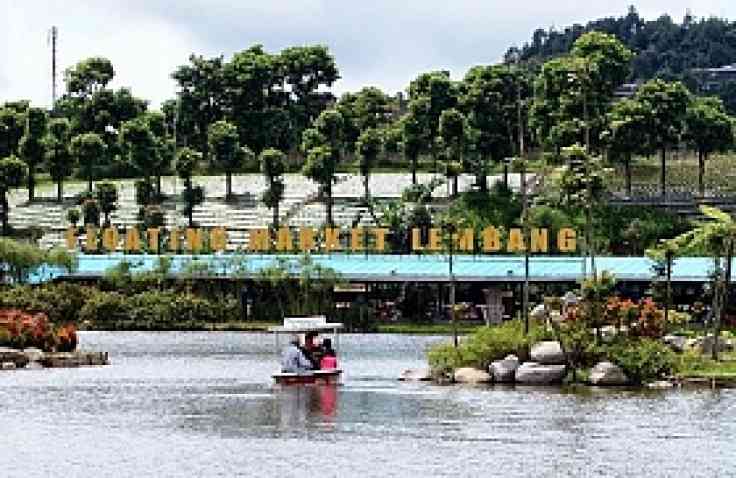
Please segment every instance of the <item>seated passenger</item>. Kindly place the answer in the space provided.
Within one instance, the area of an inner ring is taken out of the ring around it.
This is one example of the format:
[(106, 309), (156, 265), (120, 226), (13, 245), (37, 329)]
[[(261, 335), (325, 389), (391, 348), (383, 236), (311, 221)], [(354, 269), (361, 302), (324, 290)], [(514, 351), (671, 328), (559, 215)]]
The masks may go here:
[(302, 374), (311, 371), (314, 365), (309, 361), (300, 348), (299, 336), (295, 336), (291, 338), (289, 345), (285, 350), (282, 357), (282, 373), (293, 373)]
[(337, 369), (337, 363), (336, 354), (333, 348), (332, 349), (331, 339), (325, 338), (322, 343), (322, 357), (320, 363), (320, 369)]

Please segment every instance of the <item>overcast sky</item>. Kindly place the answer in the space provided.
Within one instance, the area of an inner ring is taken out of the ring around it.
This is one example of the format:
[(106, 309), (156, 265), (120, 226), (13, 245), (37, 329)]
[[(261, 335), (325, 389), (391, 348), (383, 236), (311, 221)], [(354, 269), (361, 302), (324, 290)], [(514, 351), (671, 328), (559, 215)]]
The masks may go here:
[[(632, 1), (594, 0), (577, 1), (563, 0), (208, 0), (0, 0), (0, 102), (12, 99), (29, 98), (34, 104), (49, 105), (51, 96), (50, 48), (47, 43), (47, 32), (53, 24), (59, 27), (58, 56), (59, 72), (86, 57), (102, 55), (112, 60), (116, 73), (113, 86), (130, 86), (135, 95), (150, 100), (154, 106), (174, 95), (175, 86), (169, 75), (177, 66), (186, 62), (191, 53), (213, 56), (223, 54), (228, 59), (234, 52), (260, 42), (273, 53), (287, 46), (317, 43), (327, 44), (336, 58), (342, 78), (333, 89), (338, 93), (373, 84), (391, 93), (405, 89), (409, 81), (420, 72), (432, 69), (447, 69), (460, 78), (471, 65), (498, 62), (509, 46), (524, 44), (535, 28), (561, 27), (601, 17), (623, 15)], [(679, 21), (689, 8), (694, 16), (719, 16), (736, 19), (736, 0), (647, 0), (634, 3), (644, 19), (652, 19), (666, 12)], [(59, 91), (64, 88), (59, 74)]]

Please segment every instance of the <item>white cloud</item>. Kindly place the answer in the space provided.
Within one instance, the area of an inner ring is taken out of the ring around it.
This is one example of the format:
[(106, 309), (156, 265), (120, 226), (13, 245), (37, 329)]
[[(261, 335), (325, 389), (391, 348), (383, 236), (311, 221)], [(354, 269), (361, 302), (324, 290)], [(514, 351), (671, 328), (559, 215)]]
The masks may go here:
[[(97, 1), (1, 0), (0, 27), (4, 40), (0, 46), (0, 101), (29, 97), (34, 103), (48, 105), (50, 101), (50, 49), (46, 42), (47, 31), (54, 24), (59, 27), (59, 72), (87, 56), (100, 55), (110, 58), (118, 72), (113, 86), (129, 86), (137, 96), (149, 99), (155, 105), (174, 94), (174, 84), (170, 79), (171, 71), (187, 60), (190, 53), (230, 56), (234, 52), (259, 42), (273, 52), (292, 44), (326, 43), (335, 55), (343, 78), (336, 86), (336, 91), (351, 90), (370, 84), (379, 86), (390, 92), (403, 89), (419, 72), (434, 69), (448, 69), (458, 78), (473, 64), (497, 62), (509, 46), (523, 44), (535, 28), (563, 27), (575, 22), (584, 23), (591, 19), (624, 14), (632, 1), (526, 0), (458, 0), (451, 2), (440, 0), (375, 0), (371, 2), (326, 0), (255, 1), (249, 0), (132, 0), (124, 2)], [(650, 0), (636, 5), (642, 16), (651, 19), (666, 11), (679, 21), (688, 9), (698, 16), (736, 16), (736, 4), (719, 0)], [(59, 73), (59, 90), (64, 89)]]

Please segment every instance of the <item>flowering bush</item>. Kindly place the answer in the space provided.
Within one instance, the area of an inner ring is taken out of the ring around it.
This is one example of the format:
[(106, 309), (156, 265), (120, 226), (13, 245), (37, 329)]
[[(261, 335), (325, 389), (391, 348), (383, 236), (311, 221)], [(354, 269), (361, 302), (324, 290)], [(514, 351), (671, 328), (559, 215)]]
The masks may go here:
[(0, 310), (0, 345), (20, 349), (33, 347), (48, 351), (73, 351), (77, 345), (76, 328), (70, 324), (56, 329), (44, 313), (33, 314), (17, 309)]

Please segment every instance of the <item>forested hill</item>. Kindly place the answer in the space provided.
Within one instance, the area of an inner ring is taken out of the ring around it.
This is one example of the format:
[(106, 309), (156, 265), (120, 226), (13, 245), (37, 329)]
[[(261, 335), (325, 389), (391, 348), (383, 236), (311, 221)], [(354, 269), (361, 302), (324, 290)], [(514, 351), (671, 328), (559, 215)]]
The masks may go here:
[[(632, 65), (633, 79), (644, 80), (656, 77), (688, 80), (688, 71), (694, 68), (715, 67), (736, 63), (736, 22), (714, 17), (698, 19), (688, 14), (679, 24), (666, 14), (655, 20), (648, 21), (641, 18), (633, 6), (625, 16), (604, 18), (593, 21), (584, 26), (575, 24), (560, 31), (539, 29), (533, 33), (531, 41), (521, 48), (521, 60), (533, 64), (539, 64), (552, 57), (567, 53), (576, 39), (586, 32), (593, 30), (606, 32), (616, 36), (636, 53)], [(507, 53), (507, 60), (517, 49), (512, 47)]]

